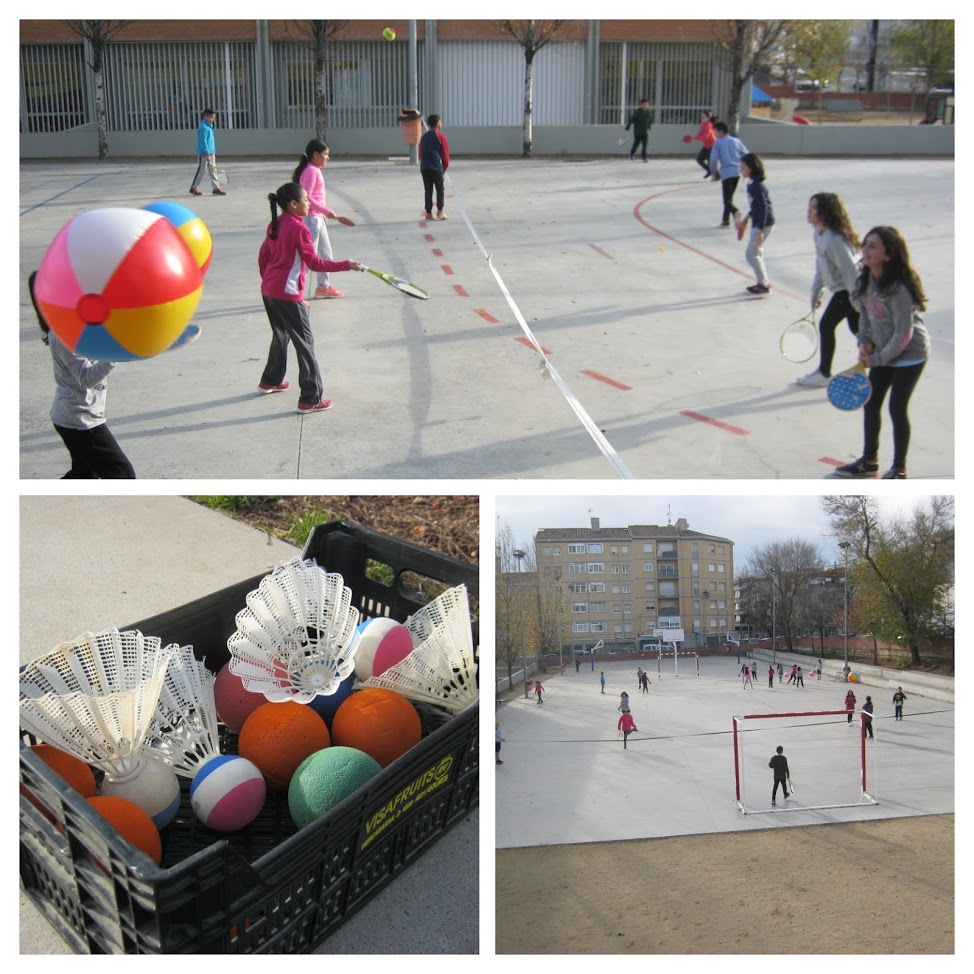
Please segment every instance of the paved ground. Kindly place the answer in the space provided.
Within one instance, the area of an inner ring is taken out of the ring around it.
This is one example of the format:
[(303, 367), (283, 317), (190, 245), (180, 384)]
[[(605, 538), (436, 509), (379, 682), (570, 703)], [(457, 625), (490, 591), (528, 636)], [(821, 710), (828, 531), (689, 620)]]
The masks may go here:
[[(829, 407), (823, 392), (791, 384), (808, 367), (789, 364), (777, 353), (782, 327), (805, 313), (814, 260), (804, 211), (811, 192), (834, 190), (846, 200), (858, 232), (889, 222), (903, 230), (928, 294), (933, 356), (914, 398), (910, 476), (945, 479), (954, 475), (954, 166), (952, 160), (769, 159), (769, 187), (778, 221), (766, 252), (775, 292), (762, 300), (744, 294), (751, 275), (732, 231), (719, 230), (720, 188), (702, 180), (690, 157), (632, 164), (625, 160), (454, 160), (447, 223), (421, 222), (421, 184), (415, 168), (389, 161), (334, 161), (327, 170), (330, 204), (359, 223), (330, 231), (336, 257), (354, 256), (427, 287), (430, 301), (410, 300), (366, 274), (338, 275), (345, 299), (315, 302), (311, 315), (327, 394), (338, 404), (329, 414), (297, 417), (293, 395), (260, 397), (255, 390), (267, 349), (268, 329), (260, 302), (255, 258), (268, 216), (266, 194), (286, 179), (298, 156), (291, 159), (233, 162), (229, 197), (188, 197), (189, 163), (39, 163), (20, 166), (20, 275), (24, 282), (58, 229), (77, 212), (106, 205), (136, 206), (165, 197), (192, 204), (210, 227), (216, 250), (196, 319), (205, 333), (196, 345), (146, 362), (121, 365), (110, 380), (109, 421), (142, 478), (587, 478), (591, 477), (822, 478), (861, 451), (861, 419)], [(66, 470), (66, 453), (50, 425), (51, 367), (22, 284), (20, 292), (21, 406), (20, 477), (57, 478)], [(571, 408), (557, 382), (545, 378), (517, 315), (534, 333), (579, 407)], [(848, 332), (840, 336), (837, 367), (854, 361), (854, 344)], [(890, 461), (890, 433), (884, 429), (881, 462)], [(512, 303), (487, 265), (486, 251)]]
[[(20, 501), (22, 542), (20, 557), (21, 592), (20, 663), (24, 663), (81, 632), (144, 619), (270, 569), (300, 551), (230, 518), (179, 497), (23, 497)], [(478, 890), (479, 811), (474, 812), (400, 875), (319, 949), (319, 953), (470, 953), (478, 951)], [(20, 897), (20, 953), (25, 954), (71, 953), (66, 945), (21, 890)]]
[[(497, 711), (506, 741), (496, 779), (496, 846), (504, 848), (728, 832), (947, 813), (954, 811), (954, 706), (912, 695), (906, 720), (894, 722), (888, 692), (876, 690), (875, 740), (867, 743), (867, 792), (880, 803), (841, 808), (811, 808), (860, 801), (858, 733), (841, 717), (804, 719), (794, 728), (783, 720), (750, 721), (743, 742), (743, 800), (750, 813), (743, 815), (736, 803), (732, 730), (733, 715), (842, 709), (844, 686), (831, 681), (806, 681), (805, 688), (759, 686), (743, 691), (735, 657), (726, 658), (701, 658), (701, 677), (694, 676), (690, 661), (678, 677), (664, 667), (661, 680), (650, 666), (650, 693), (636, 692), (636, 663), (612, 663), (548, 678), (543, 705), (519, 697)], [(779, 743), (784, 746), (797, 789), (794, 798), (770, 808), (771, 774), (766, 764)], [(621, 690), (627, 690), (638, 729), (625, 750), (616, 725)], [(600, 694), (599, 671), (606, 670), (606, 695)]]

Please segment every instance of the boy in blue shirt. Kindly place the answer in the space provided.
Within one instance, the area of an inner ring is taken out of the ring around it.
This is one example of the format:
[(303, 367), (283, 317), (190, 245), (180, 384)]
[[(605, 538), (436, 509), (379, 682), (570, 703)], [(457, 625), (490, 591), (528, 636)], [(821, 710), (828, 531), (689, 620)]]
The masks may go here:
[(189, 191), (193, 195), (203, 195), (199, 187), (205, 174), (209, 174), (213, 195), (226, 195), (225, 191), (221, 188), (214, 172), (215, 160), (215, 142), (214, 131), (216, 114), (213, 109), (205, 108), (202, 114), (197, 134), (196, 154), (198, 161), (198, 167)]
[(749, 150), (737, 137), (731, 135), (726, 122), (718, 121), (713, 127), (718, 137), (711, 150), (709, 165), (713, 181), (720, 179), (722, 183), (723, 211), (720, 227), (729, 227), (732, 214), (736, 219), (739, 211), (732, 200), (740, 178), (740, 160)]

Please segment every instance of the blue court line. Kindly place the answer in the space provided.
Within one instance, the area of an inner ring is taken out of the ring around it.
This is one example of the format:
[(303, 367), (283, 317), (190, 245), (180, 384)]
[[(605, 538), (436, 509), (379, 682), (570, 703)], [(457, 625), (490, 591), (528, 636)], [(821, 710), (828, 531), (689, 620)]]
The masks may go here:
[(51, 202), (98, 178), (102, 174), (96, 174), (55, 195), (32, 206), (20, 212), (19, 216), (23, 216), (37, 209), (49, 204)]

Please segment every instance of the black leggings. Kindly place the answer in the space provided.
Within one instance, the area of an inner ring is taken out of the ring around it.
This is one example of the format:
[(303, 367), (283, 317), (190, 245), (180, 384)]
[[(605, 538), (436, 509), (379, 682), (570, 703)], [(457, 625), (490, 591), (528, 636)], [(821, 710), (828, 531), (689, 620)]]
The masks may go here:
[(697, 164), (701, 166), (705, 172), (709, 174), (710, 170), (709, 164), (710, 148), (703, 146), (698, 153), (696, 160)]
[(926, 363), (922, 362), (915, 365), (898, 367), (877, 366), (870, 369), (869, 378), (872, 389), (870, 398), (864, 408), (864, 441), (863, 458), (874, 462), (878, 458), (882, 408), (888, 392), (890, 396), (889, 412), (893, 427), (894, 456), (892, 466), (901, 469), (906, 469), (906, 460), (911, 430), (908, 415), (908, 403)]
[(722, 217), (722, 224), (729, 224), (731, 215), (739, 213), (738, 209), (734, 204), (733, 199), (739, 180), (739, 176), (734, 176), (722, 179), (722, 195), (724, 207)]
[(136, 479), (134, 468), (109, 429), (107, 422), (88, 429), (75, 429), (54, 425), (55, 429), (62, 439), (71, 456), (72, 468), (60, 479)]
[(859, 314), (852, 305), (848, 291), (842, 290), (833, 294), (819, 321), (820, 345), (820, 359), (819, 370), (823, 376), (830, 377), (836, 345), (836, 332), (838, 324), (845, 318), (853, 335), (857, 335), (859, 328)]

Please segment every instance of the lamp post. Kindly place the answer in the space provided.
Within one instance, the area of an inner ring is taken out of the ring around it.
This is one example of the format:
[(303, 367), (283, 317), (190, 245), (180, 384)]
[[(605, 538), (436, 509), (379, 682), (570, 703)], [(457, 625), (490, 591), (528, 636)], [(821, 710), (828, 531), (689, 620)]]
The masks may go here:
[(554, 569), (554, 577), (556, 584), (556, 623), (557, 635), (559, 646), (559, 658), (560, 668), (563, 673), (564, 666), (562, 640), (560, 629), (560, 581), (562, 577), (562, 570), (560, 566)]
[(518, 563), (518, 569), (520, 596), (520, 616), (522, 639), (522, 666), (524, 686), (524, 694), (526, 700), (528, 696), (526, 662), (526, 638), (524, 608), (524, 600), (522, 566), (522, 561), (525, 556), (525, 551), (521, 549), (514, 549), (512, 554)]
[(772, 665), (776, 665), (776, 589), (777, 571), (771, 571), (772, 589)]
[(844, 571), (844, 619), (843, 630), (844, 652), (844, 665), (843, 674), (845, 679), (848, 680), (849, 671), (848, 660), (848, 553), (851, 543), (847, 541), (838, 542), (839, 547), (843, 549), (845, 566)]

